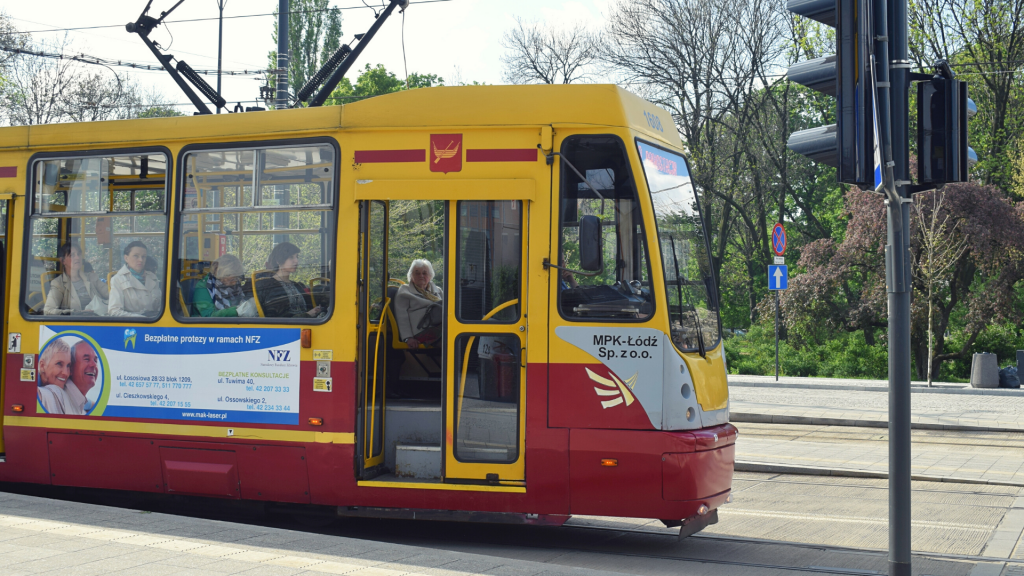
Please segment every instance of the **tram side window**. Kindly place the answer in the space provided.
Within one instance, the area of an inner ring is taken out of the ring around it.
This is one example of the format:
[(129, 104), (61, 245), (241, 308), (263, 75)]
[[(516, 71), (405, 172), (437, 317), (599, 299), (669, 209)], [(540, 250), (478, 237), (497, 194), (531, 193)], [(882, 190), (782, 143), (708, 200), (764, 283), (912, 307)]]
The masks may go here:
[(84, 319), (106, 316), (156, 318), (162, 313), (168, 218), (166, 210), (168, 158), (160, 153), (46, 159), (38, 161), (33, 166), (33, 192), (23, 290), (25, 312), (31, 316), (63, 316)]
[(214, 322), (233, 322), (240, 318), (270, 318), (317, 323), (327, 317), (331, 304), (335, 236), (333, 203), (337, 170), (335, 148), (326, 144), (296, 146), (194, 151), (185, 155), (183, 163), (182, 217), (178, 249), (176, 297), (172, 304), (176, 315)]
[[(563, 316), (571, 320), (585, 321), (596, 318), (640, 321), (650, 316), (654, 307), (644, 226), (636, 189), (623, 142), (616, 136), (577, 136), (567, 138), (562, 147), (560, 215), (560, 242), (559, 265), (570, 270), (557, 270), (559, 308)], [(603, 243), (603, 268), (597, 275), (580, 274), (579, 228), (581, 217), (591, 215), (600, 219)]]

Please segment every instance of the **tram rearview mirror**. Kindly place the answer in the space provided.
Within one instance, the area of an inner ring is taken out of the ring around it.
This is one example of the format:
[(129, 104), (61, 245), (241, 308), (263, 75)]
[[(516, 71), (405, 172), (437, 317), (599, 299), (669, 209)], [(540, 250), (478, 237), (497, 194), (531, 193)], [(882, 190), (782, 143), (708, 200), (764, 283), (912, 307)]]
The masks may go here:
[(602, 229), (601, 220), (595, 215), (587, 215), (580, 218), (579, 228), (580, 267), (582, 271), (593, 272), (602, 270), (602, 258), (603, 254), (602, 247)]

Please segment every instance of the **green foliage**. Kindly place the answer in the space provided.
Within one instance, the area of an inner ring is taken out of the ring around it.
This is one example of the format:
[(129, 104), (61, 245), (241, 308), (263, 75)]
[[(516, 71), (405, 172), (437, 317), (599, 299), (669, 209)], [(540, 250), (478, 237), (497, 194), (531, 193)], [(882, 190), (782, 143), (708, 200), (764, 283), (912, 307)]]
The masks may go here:
[[(867, 346), (862, 332), (842, 333), (820, 345), (795, 348), (787, 341), (779, 341), (780, 374), (790, 376), (881, 379), (887, 376), (887, 349), (882, 346)], [(765, 324), (751, 326), (750, 331), (726, 339), (725, 348), (730, 374), (771, 375), (775, 371), (774, 326)]]
[[(941, 380), (969, 380), (972, 357), (974, 353), (988, 352), (996, 354), (1001, 367), (1016, 365), (1016, 350), (1024, 349), (1024, 328), (1008, 322), (993, 325), (981, 333), (970, 348), (970, 353), (963, 358), (944, 362), (939, 375)], [(947, 352), (959, 351), (970, 334), (962, 328), (952, 329), (945, 342), (945, 348)]]
[[(407, 90), (406, 83), (394, 73), (387, 70), (383, 64), (372, 65), (366, 63), (354, 86), (348, 78), (344, 78), (330, 96), (327, 103), (336, 105), (368, 98)], [(408, 76), (408, 89), (424, 88), (444, 85), (444, 79), (435, 74), (421, 74), (413, 72)]]
[[(289, 60), (288, 74), (290, 91), (295, 94), (330, 57), (339, 48), (342, 29), (342, 17), (339, 8), (329, 6), (329, 0), (291, 0), (288, 26)], [(268, 80), (271, 87), (276, 86), (276, 75), (269, 72), (277, 68), (277, 50), (268, 53)], [(274, 28), (271, 37), (276, 47), (279, 33), (278, 27), (277, 10), (275, 9)]]
[(156, 105), (158, 106), (152, 106), (144, 110), (138, 114), (138, 118), (152, 118), (171, 117), (184, 116), (184, 114), (172, 107), (168, 106)]

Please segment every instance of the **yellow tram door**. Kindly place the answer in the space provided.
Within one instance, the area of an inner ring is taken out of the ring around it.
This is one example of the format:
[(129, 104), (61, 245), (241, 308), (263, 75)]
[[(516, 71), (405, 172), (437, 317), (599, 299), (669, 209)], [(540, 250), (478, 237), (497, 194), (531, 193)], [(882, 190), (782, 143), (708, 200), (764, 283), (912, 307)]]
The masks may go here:
[(507, 200), (457, 200), (449, 203), (448, 263), (445, 295), (447, 308), (445, 351), (446, 356), (444, 477), (446, 481), (487, 481), (493, 484), (521, 484), (525, 478), (525, 363), (527, 342), (525, 266), (527, 250), (528, 201)]
[[(7, 384), (6, 373), (8, 354), (21, 351), (21, 334), (10, 334), (8, 317), (10, 296), (9, 275), (11, 268), (9, 233), (12, 220), (10, 206), (13, 201), (13, 193), (0, 193), (0, 303), (2, 303), (4, 333), (6, 342), (6, 347), (0, 353), (0, 406), (7, 406), (5, 397)], [(5, 453), (3, 427), (4, 411), (0, 408), (0, 461)]]
[(388, 357), (390, 347), (388, 339), (394, 336), (388, 322), (393, 316), (391, 300), (388, 296), (389, 281), (387, 253), (388, 239), (388, 204), (382, 201), (363, 202), (361, 214), (361, 251), (360, 288), (362, 305), (360, 311), (360, 324), (365, 328), (359, 331), (363, 339), (360, 348), (360, 404), (359, 433), (361, 460), (361, 476), (367, 476), (366, 472), (380, 467), (384, 462), (384, 423)]

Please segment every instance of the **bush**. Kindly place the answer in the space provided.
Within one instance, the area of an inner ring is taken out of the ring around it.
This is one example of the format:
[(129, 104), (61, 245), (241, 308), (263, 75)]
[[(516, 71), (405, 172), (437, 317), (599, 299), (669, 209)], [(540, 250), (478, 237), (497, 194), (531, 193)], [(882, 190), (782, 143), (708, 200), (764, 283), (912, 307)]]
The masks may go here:
[[(842, 333), (818, 346), (807, 346), (797, 349), (784, 340), (779, 343), (780, 374), (790, 376), (806, 376), (844, 378), (886, 378), (888, 367), (887, 348), (881, 345), (867, 346), (862, 332)], [(729, 337), (724, 344), (730, 374), (774, 375), (775, 365), (774, 326), (754, 325), (746, 334)]]

